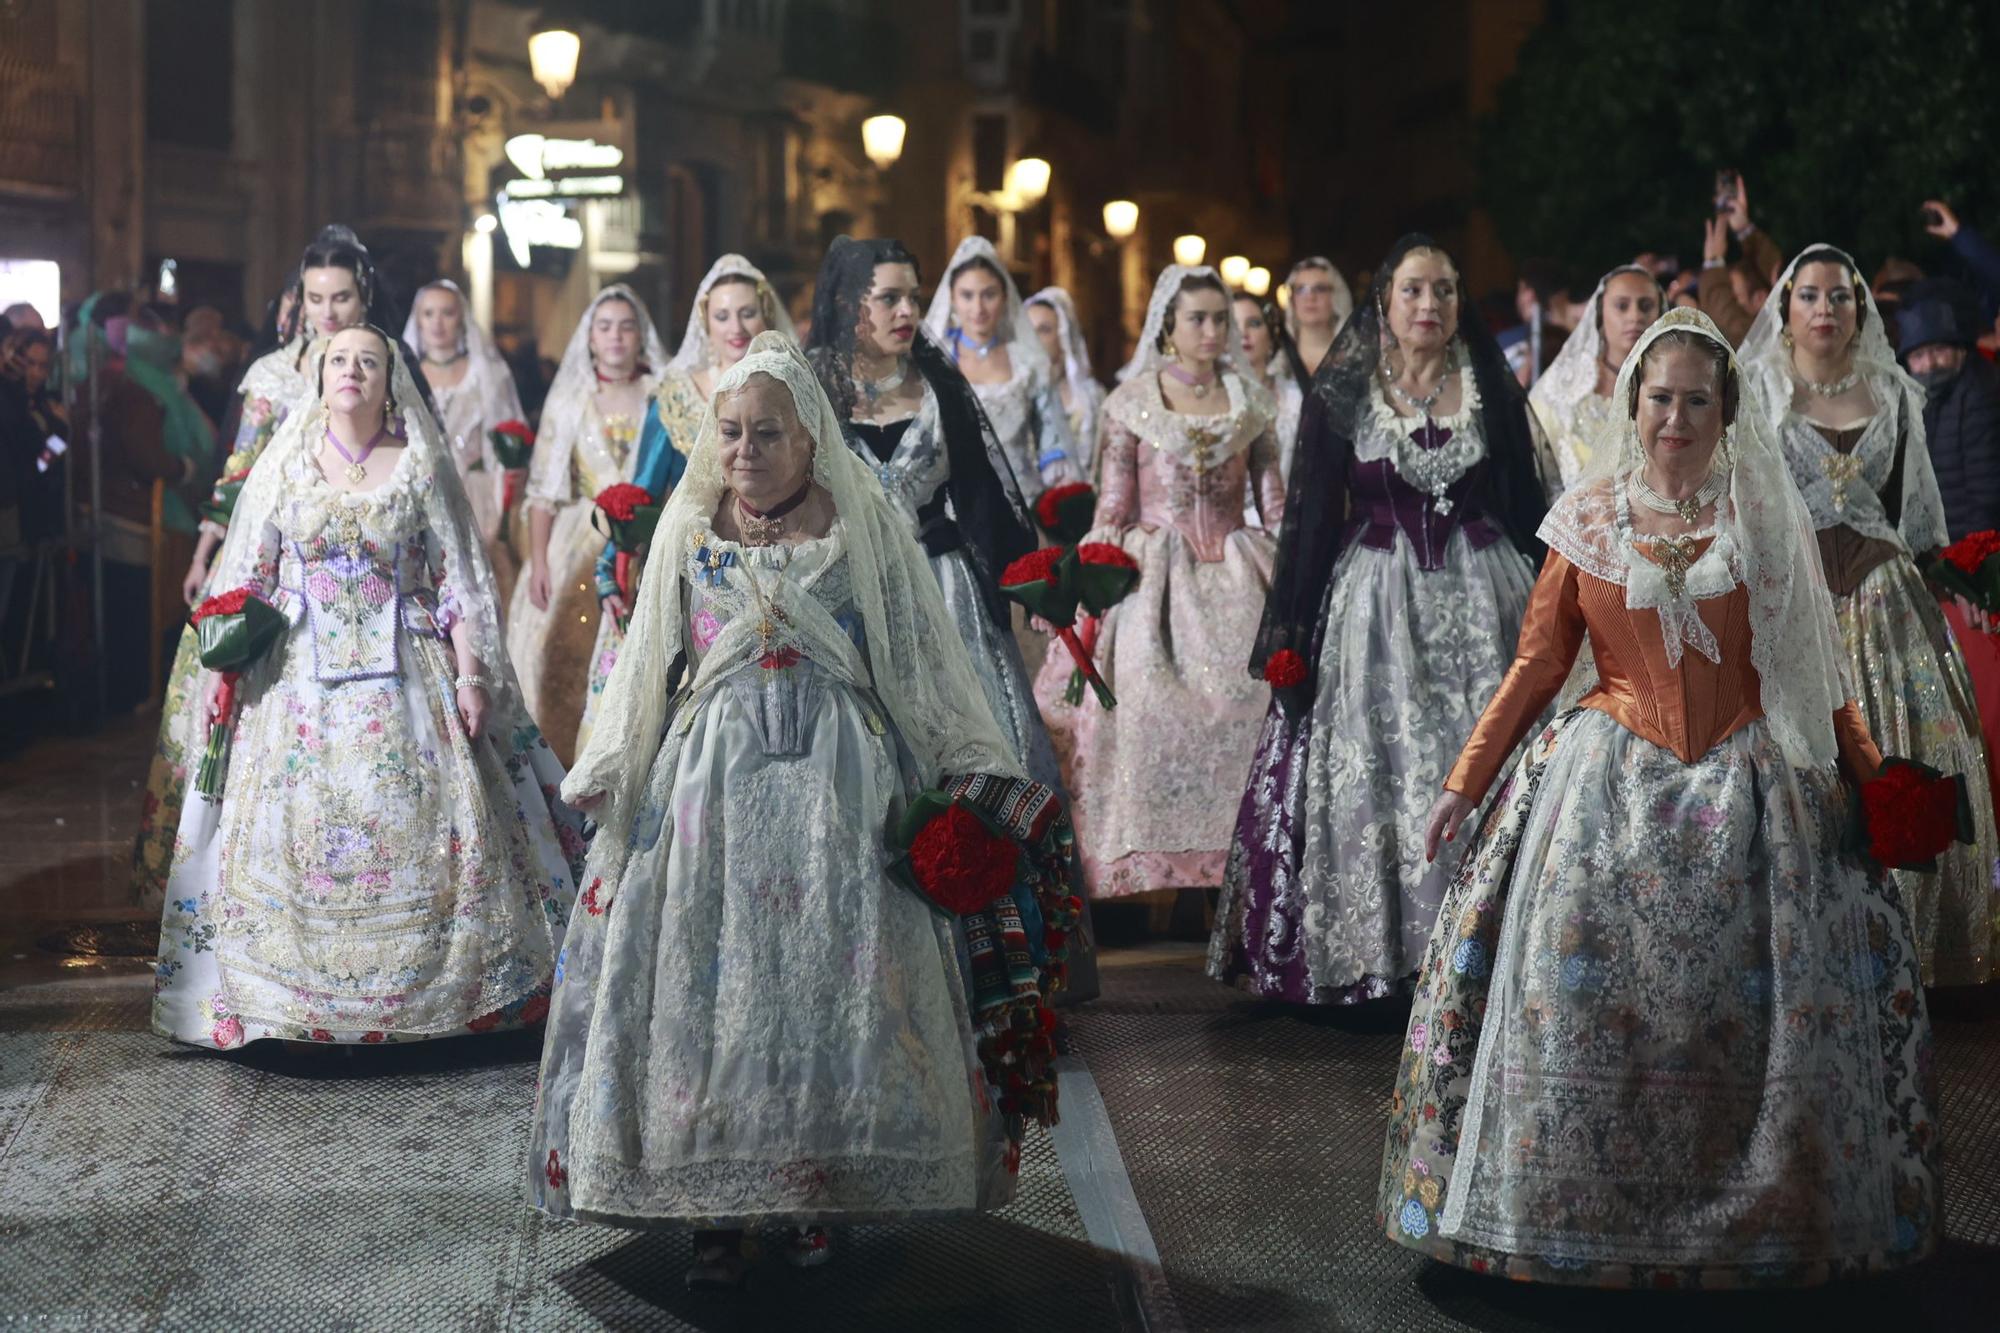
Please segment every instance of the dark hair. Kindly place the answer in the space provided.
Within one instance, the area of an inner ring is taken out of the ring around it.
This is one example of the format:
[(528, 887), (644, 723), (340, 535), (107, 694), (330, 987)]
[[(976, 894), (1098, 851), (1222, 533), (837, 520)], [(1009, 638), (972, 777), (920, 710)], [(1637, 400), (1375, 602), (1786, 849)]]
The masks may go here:
[[(366, 321), (338, 331), (343, 333), (349, 331), (367, 331), (380, 339), (386, 357), (392, 360), (399, 355), (399, 341), (375, 325)], [(318, 373), (318, 391), (324, 395), (324, 372), (326, 365), (326, 357), (321, 355)], [(393, 366), (385, 363), (385, 370), (391, 386), (393, 385)], [(393, 388), (387, 395), (388, 410), (394, 410)]]
[(1521, 262), (1518, 271), (1518, 279), (1532, 290), (1538, 304), (1546, 308), (1553, 296), (1570, 292), (1571, 284), (1566, 274), (1552, 261), (1541, 259), (1531, 259)]
[(1781, 326), (1789, 326), (1791, 314), (1790, 303), (1796, 275), (1805, 267), (1812, 264), (1831, 264), (1839, 266), (1847, 273), (1856, 305), (1856, 333), (1866, 326), (1870, 303), (1857, 265), (1851, 256), (1833, 247), (1823, 246), (1806, 251), (1794, 263), (1778, 295), (1780, 302)]
[(107, 327), (111, 319), (129, 315), (134, 307), (130, 293), (114, 291), (102, 294), (91, 308), (90, 318), (92, 323), (101, 329)]
[(1667, 302), (1665, 292), (1657, 277), (1648, 269), (1639, 265), (1624, 265), (1607, 272), (1600, 280), (1599, 294), (1593, 306), (1592, 315), (1597, 333), (1603, 335), (1603, 305), (1605, 297), (1609, 295), (1609, 283), (1615, 278), (1628, 275), (1646, 278), (1653, 288), (1659, 302), (1660, 314), (1664, 312)]
[(1194, 291), (1210, 290), (1223, 295), (1227, 302), (1232, 295), (1218, 277), (1210, 273), (1196, 272), (1185, 275), (1165, 308), (1161, 329), (1156, 341), (1156, 350), (1163, 353), (1170, 350), (1170, 340), (1176, 326), (1176, 309), (1179, 299), (1184, 295)]
[(303, 251), (298, 270), (300, 280), (308, 269), (333, 267), (346, 269), (354, 275), (363, 308), (371, 313), (377, 290), (376, 272), (368, 251), (350, 227), (340, 224), (328, 224)]
[(983, 255), (974, 255), (949, 271), (947, 278), (947, 289), (954, 285), (958, 277), (970, 268), (983, 268), (1000, 283), (1004, 289), (1008, 276), (1002, 272), (996, 264)]
[(1642, 376), (1645, 366), (1663, 349), (1668, 347), (1699, 351), (1710, 358), (1720, 387), (1725, 428), (1735, 423), (1740, 399), (1740, 382), (1728, 350), (1717, 342), (1690, 329), (1676, 328), (1662, 333), (1647, 346), (1636, 373), (1632, 376), (1628, 390), (1628, 416), (1636, 420)]
[(1232, 303), (1246, 301), (1254, 304), (1272, 340), (1272, 363), (1290, 346), (1290, 338), (1286, 331), (1282, 311), (1269, 296), (1259, 297), (1240, 289), (1232, 294)]

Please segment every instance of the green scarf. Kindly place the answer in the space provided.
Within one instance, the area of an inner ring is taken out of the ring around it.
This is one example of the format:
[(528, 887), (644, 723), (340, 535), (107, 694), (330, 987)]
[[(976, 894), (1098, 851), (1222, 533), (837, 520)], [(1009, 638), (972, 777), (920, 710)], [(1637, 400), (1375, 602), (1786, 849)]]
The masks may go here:
[[(158, 403), (164, 412), (163, 445), (175, 457), (192, 460), (198, 471), (207, 464), (215, 446), (214, 429), (178, 381), (175, 371), (180, 359), (181, 341), (177, 335), (150, 331), (134, 325), (126, 333), (125, 374)], [(170, 484), (163, 495), (163, 521), (169, 529), (190, 534), (197, 532), (197, 517), (186, 499)], [(100, 347), (100, 360), (113, 354), (100, 328), (88, 318), (98, 298), (94, 295), (79, 312), (79, 327)], [(89, 350), (83, 339), (76, 339), (72, 370), (81, 384), (87, 375)]]

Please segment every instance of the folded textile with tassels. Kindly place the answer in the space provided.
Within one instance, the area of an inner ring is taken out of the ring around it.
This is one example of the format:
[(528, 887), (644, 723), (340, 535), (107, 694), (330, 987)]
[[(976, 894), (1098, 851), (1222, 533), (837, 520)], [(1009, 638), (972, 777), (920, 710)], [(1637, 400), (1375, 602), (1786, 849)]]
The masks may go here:
[[(966, 940), (978, 1050), (989, 1081), (996, 1090), (1010, 1139), (1018, 1146), (1028, 1120), (1046, 1126), (1057, 1122), (1055, 1018), (1045, 1001), (1065, 983), (1068, 943), (1083, 910), (1069, 878), (1074, 859), (1074, 835), (1065, 805), (1050, 787), (1028, 780), (972, 773), (948, 778), (914, 802), (892, 837), (902, 851), (890, 871), (942, 911), (952, 913)], [(1030, 940), (1030, 928), (1040, 928), (1040, 941)]]

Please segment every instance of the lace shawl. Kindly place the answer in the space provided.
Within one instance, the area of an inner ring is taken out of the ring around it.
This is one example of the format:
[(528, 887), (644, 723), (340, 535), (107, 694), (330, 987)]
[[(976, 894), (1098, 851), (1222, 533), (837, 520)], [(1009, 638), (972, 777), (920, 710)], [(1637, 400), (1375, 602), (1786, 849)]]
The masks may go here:
[(1227, 410), (1200, 416), (1176, 411), (1167, 405), (1155, 374), (1147, 374), (1121, 383), (1106, 399), (1103, 415), (1155, 448), (1200, 473), (1212, 470), (1250, 447), (1275, 422), (1277, 405), (1271, 393), (1251, 379), (1225, 369), (1217, 381), (1226, 394)]

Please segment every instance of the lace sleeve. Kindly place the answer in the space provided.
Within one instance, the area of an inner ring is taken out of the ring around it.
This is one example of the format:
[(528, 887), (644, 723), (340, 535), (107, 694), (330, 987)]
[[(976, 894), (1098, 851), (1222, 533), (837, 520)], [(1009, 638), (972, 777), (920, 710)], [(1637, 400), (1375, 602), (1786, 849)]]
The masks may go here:
[(435, 620), (440, 633), (448, 636), (456, 625), (465, 618), (464, 602), (459, 593), (460, 581), (454, 577), (453, 562), (445, 543), (440, 540), (435, 529), (427, 524), (424, 533), (425, 581), (434, 594), (436, 606)]
[(282, 534), (272, 522), (267, 521), (261, 524), (259, 540), (250, 577), (244, 585), (262, 600), (272, 601), (276, 592), (282, 552)]
[(554, 511), (576, 498), (572, 467), (574, 444), (573, 423), (558, 423), (552, 428), (546, 428), (530, 456), (530, 467), (526, 491), (530, 503), (545, 510)]
[(1252, 443), (1249, 450), (1249, 471), (1257, 509), (1263, 526), (1267, 531), (1276, 532), (1283, 521), (1287, 496), (1282, 467), (1280, 445), (1274, 428), (1268, 426)]
[(1095, 527), (1124, 528), (1135, 522), (1138, 510), (1138, 472), (1139, 440), (1130, 430), (1107, 414), (1101, 417), (1102, 435), (1099, 453), (1099, 498), (1094, 520)]

